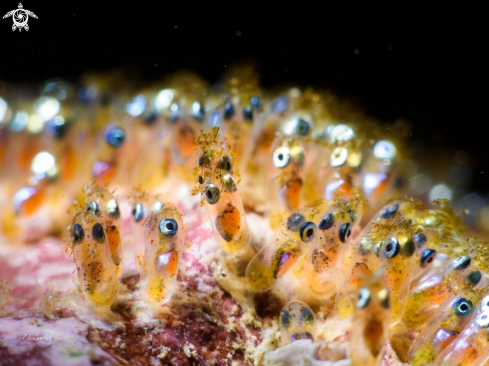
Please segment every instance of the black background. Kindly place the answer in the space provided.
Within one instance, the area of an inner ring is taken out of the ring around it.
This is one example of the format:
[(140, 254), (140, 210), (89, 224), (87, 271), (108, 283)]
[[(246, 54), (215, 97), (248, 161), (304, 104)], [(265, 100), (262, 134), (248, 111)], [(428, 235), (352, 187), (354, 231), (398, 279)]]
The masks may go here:
[[(25, 0), (23, 6), (38, 15), (39, 19), (29, 19), (30, 31), (12, 32), (12, 18), (0, 20), (0, 79), (15, 82), (43, 81), (54, 76), (75, 80), (86, 70), (109, 70), (121, 66), (137, 69), (145, 80), (150, 81), (182, 68), (192, 69), (210, 81), (215, 81), (232, 62), (252, 59), (260, 65), (263, 87), (273, 86), (286, 81), (334, 89), (340, 96), (354, 99), (371, 114), (385, 122), (392, 122), (398, 118), (408, 119), (413, 124), (412, 143), (420, 154), (432, 154), (430, 147), (443, 146), (446, 152), (436, 158), (452, 161), (457, 151), (466, 151), (470, 155), (469, 164), (472, 168), (472, 187), (485, 192), (489, 182), (488, 135), (484, 130), (488, 122), (486, 105), (487, 23), (482, 7), (424, 7), (403, 1), (391, 6), (295, 2), (290, 4), (257, 2), (152, 2), (141, 1), (105, 3)], [(18, 7), (17, 1), (3, 0), (0, 6), (2, 15)]]

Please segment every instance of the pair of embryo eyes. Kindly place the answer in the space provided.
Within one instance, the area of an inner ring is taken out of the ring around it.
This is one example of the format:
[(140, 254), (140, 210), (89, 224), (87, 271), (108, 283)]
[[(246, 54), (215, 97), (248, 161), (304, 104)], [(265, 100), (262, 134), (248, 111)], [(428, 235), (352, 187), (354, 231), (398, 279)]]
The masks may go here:
[[(158, 226), (160, 233), (164, 236), (169, 238), (175, 236), (178, 231), (178, 223), (174, 218), (170, 217), (166, 217), (161, 219)], [(142, 204), (138, 203), (134, 206), (134, 208), (132, 212), (133, 218), (135, 222), (140, 222), (146, 215), (146, 209)], [(153, 205), (152, 211), (156, 213), (161, 209), (161, 204), (162, 203), (158, 202)]]
[[(288, 217), (286, 226), (288, 230), (295, 232), (299, 232), (301, 241), (305, 242), (305, 243), (309, 242), (313, 239), (315, 234), (318, 227), (313, 222), (307, 221), (303, 215), (299, 213), (295, 213)], [(340, 227), (338, 231), (338, 235), (341, 241), (345, 243), (351, 235), (351, 223), (345, 223)], [(319, 230), (328, 230), (334, 226), (334, 214), (329, 214), (324, 217), (321, 221), (319, 225)]]
[[(221, 191), (217, 185), (212, 183), (206, 183), (204, 187), (204, 196), (207, 202), (212, 205), (217, 203), (220, 199)], [(229, 173), (224, 173), (221, 178), (221, 182), (224, 189), (232, 193), (237, 191), (237, 186), (233, 179)]]

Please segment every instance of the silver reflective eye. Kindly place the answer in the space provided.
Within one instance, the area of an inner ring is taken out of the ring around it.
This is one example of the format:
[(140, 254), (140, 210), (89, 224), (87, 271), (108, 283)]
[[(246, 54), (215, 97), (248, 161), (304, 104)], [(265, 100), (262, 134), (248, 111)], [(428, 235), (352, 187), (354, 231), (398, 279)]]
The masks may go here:
[(56, 161), (54, 156), (48, 152), (44, 151), (38, 153), (33, 159), (31, 165), (31, 170), (35, 175), (44, 176), (46, 175), (48, 171), (56, 167)]
[(175, 96), (175, 91), (171, 89), (162, 89), (158, 94), (155, 100), (155, 104), (156, 108), (160, 110), (166, 108), (168, 108), (171, 104)]
[(381, 217), (385, 219), (389, 219), (393, 217), (397, 212), (399, 207), (397, 203), (395, 203), (384, 210), (380, 215)]
[(375, 157), (379, 159), (386, 160), (391, 160), (395, 158), (396, 154), (396, 149), (395, 145), (391, 142), (387, 140), (381, 140), (376, 143), (374, 147), (373, 153)]
[(175, 122), (179, 119), (180, 115), (180, 107), (178, 103), (172, 103), (170, 107), (169, 119), (171, 122)]
[(176, 220), (170, 217), (167, 217), (160, 220), (159, 227), (160, 232), (166, 237), (172, 237), (176, 235), (178, 231), (178, 224)]
[(92, 228), (92, 238), (96, 241), (101, 244), (103, 244), (105, 240), (105, 233), (103, 227), (101, 223), (96, 223)]
[(204, 118), (204, 109), (201, 103), (197, 101), (194, 101), (191, 107), (191, 113), (193, 117), (200, 121), (202, 121)]
[(335, 214), (331, 213), (327, 215), (321, 220), (321, 221), (319, 225), (319, 229), (323, 230), (327, 230), (331, 228), (333, 226), (334, 222), (334, 215)]
[(420, 264), (421, 268), (425, 268), (429, 266), (433, 261), (436, 255), (436, 251), (432, 249), (427, 249), (423, 251), (420, 257)]
[(356, 305), (358, 309), (359, 308), (363, 308), (367, 306), (370, 302), (371, 297), (370, 292), (367, 288), (361, 288), (359, 292), (359, 297)]
[(290, 230), (294, 232), (298, 232), (303, 224), (306, 222), (305, 218), (302, 214), (298, 213), (294, 213), (288, 217), (286, 226), (288, 230)]
[(120, 216), (120, 212), (119, 207), (116, 200), (114, 199), (112, 199), (107, 202), (106, 207), (108, 214), (115, 218), (119, 218)]
[(481, 309), (483, 312), (489, 310), (489, 296), (485, 296), (481, 302)]
[[(231, 160), (229, 156), (224, 156), (220, 158), (218, 163), (217, 166), (220, 169), (224, 170), (228, 172), (232, 172), (232, 164)], [(210, 159), (207, 155), (208, 162), (206, 165), (210, 164)], [(199, 165), (201, 165), (200, 162), (199, 160)]]
[(414, 239), (416, 246), (418, 249), (422, 247), (426, 244), (427, 240), (427, 238), (425, 234), (423, 233), (417, 233), (419, 234), (415, 234)]
[(221, 179), (223, 187), (228, 191), (231, 192), (235, 192), (237, 191), (237, 187), (234, 181), (234, 180), (229, 173), (227, 173), (223, 175)]
[(461, 256), (452, 261), (452, 269), (457, 270), (463, 270), (467, 268), (470, 265), (471, 261), (471, 257), (469, 256)]
[(316, 230), (316, 225), (312, 222), (306, 222), (301, 225), (300, 230), (300, 236), (301, 240), (305, 243), (307, 243), (313, 240)]
[(99, 207), (97, 203), (95, 201), (91, 201), (88, 205), (87, 207), (87, 211), (91, 212), (96, 215), (99, 216), (100, 216), (101, 212)]
[(330, 157), (330, 165), (333, 167), (338, 167), (343, 165), (346, 163), (348, 155), (348, 151), (346, 148), (342, 147), (338, 147), (333, 150), (333, 151)]
[(392, 237), (388, 239), (387, 240), (383, 246), (382, 251), (382, 253), (385, 257), (390, 259), (393, 258), (399, 253), (400, 249), (400, 245), (396, 237)]
[(301, 119), (297, 119), (295, 125), (295, 133), (299, 135), (300, 136), (307, 136), (309, 132), (310, 128), (309, 123)]
[(215, 185), (211, 183), (207, 183), (204, 187), (204, 194), (206, 199), (209, 204), (213, 204), (217, 203), (220, 197), (220, 192), (219, 188)]
[(147, 98), (143, 95), (139, 95), (135, 97), (126, 105), (126, 109), (127, 113), (134, 117), (138, 116), (142, 114), (146, 108), (147, 104)]
[(105, 138), (107, 143), (113, 147), (118, 148), (122, 146), (124, 142), (125, 138), (125, 131), (118, 127), (109, 127), (106, 132)]
[(332, 143), (337, 142), (345, 142), (350, 140), (354, 138), (356, 136), (355, 135), (352, 129), (348, 126), (343, 124), (338, 124), (340, 125), (333, 126), (330, 128), (328, 128), (328, 132), (330, 137), (330, 140)]
[(389, 295), (388, 290), (384, 288), (378, 292), (378, 300), (382, 307), (383, 306), (385, 308), (389, 308)]
[(6, 116), (8, 111), (8, 105), (6, 101), (0, 97), (0, 123), (2, 123)]
[(78, 223), (74, 225), (72, 229), (71, 234), (74, 244), (79, 244), (85, 237), (85, 233), (83, 227)]
[(145, 207), (141, 204), (137, 202), (132, 212), (133, 218), (135, 222), (140, 222), (146, 215), (146, 211)]
[(351, 235), (351, 224), (349, 223), (345, 223), (339, 228), (338, 232), (339, 238), (341, 242), (345, 243)]
[(288, 147), (279, 147), (274, 151), (273, 158), (273, 162), (275, 167), (279, 168), (283, 168), (287, 166), (289, 164), (290, 160), (290, 151)]
[(478, 326), (482, 328), (486, 328), (489, 327), (489, 311), (484, 311), (476, 318), (475, 322), (477, 325)]
[(152, 204), (151, 211), (156, 214), (157, 213), (162, 209), (163, 205), (160, 201), (156, 201), (153, 205)]

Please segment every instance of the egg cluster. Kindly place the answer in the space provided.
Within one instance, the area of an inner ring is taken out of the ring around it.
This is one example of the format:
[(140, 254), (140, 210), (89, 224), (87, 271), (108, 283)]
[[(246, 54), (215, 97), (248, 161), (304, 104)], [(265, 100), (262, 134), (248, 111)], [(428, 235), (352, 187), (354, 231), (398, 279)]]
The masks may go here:
[[(38, 96), (10, 85), (0, 97), (0, 204), (0, 236), (10, 243), (34, 242), (43, 236), (69, 233), (66, 246), (76, 265), (76, 286), (90, 308), (109, 308), (118, 298), (118, 285), (124, 270), (124, 245), (132, 247), (139, 278), (140, 299), (150, 304), (169, 303), (175, 290), (179, 268), (186, 245), (187, 222), (174, 201), (176, 186), (185, 185), (204, 207), (216, 242), (219, 246), (221, 263), (249, 294), (277, 291), (288, 301), (278, 316), (282, 347), (299, 340), (321, 341), (313, 309), (329, 308), (329, 315), (351, 320), (349, 357), (353, 365), (375, 365), (381, 363), (388, 345), (393, 348), (398, 358), (412, 365), (482, 365), (489, 357), (489, 299), (488, 276), (489, 246), (476, 237), (467, 237), (463, 217), (444, 199), (435, 200), (430, 206), (412, 197), (407, 180), (409, 163), (402, 125), (387, 129), (327, 92), (291, 87), (273, 91), (260, 90), (257, 74), (247, 67), (232, 70), (222, 82), (212, 87), (192, 73), (179, 73), (144, 89), (131, 86), (116, 73), (109, 76), (88, 75), (79, 86), (58, 80), (47, 83)], [(268, 240), (254, 240), (255, 225), (247, 216), (252, 213), (266, 223), (274, 235)], [(131, 217), (124, 222), (120, 201), (129, 206)], [(108, 190), (109, 184), (120, 192), (120, 197)]]

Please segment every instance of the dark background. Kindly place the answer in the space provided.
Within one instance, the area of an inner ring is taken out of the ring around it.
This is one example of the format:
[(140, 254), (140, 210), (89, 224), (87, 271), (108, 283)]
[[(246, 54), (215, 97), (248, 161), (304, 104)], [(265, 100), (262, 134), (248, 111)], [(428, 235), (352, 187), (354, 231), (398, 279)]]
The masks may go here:
[[(461, 151), (469, 153), (468, 163), (472, 170), (472, 187), (485, 193), (489, 182), (488, 135), (484, 130), (488, 121), (486, 109), (487, 22), (482, 8), (441, 7), (431, 9), (406, 2), (391, 7), (367, 5), (294, 2), (291, 6), (281, 1), (269, 6), (266, 2), (187, 3), (134, 1), (130, 3), (116, 2), (111, 4), (63, 1), (47, 3), (34, 0), (25, 0), (23, 6), (38, 15), (39, 19), (29, 19), (29, 32), (12, 32), (12, 18), (0, 20), (0, 79), (15, 82), (43, 81), (52, 77), (62, 77), (74, 81), (86, 70), (109, 70), (120, 66), (137, 69), (145, 80), (150, 81), (181, 68), (189, 68), (213, 82), (234, 62), (251, 59), (258, 62), (265, 87), (289, 81), (305, 85), (331, 88), (341, 96), (354, 99), (372, 115), (387, 123), (403, 117), (413, 124), (411, 142), (419, 156), (432, 154), (449, 165)], [(4, 0), (0, 6), (2, 15), (18, 7), (17, 1)]]

